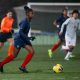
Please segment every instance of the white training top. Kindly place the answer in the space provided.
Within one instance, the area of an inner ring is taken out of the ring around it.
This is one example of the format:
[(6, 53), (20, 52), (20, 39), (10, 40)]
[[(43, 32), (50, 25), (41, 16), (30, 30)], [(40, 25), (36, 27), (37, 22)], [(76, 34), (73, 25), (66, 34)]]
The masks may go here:
[(62, 33), (64, 29), (65, 26), (66, 28), (66, 32), (65, 36), (67, 36), (72, 37), (70, 38), (76, 37), (76, 32), (79, 28), (80, 31), (80, 20), (79, 19), (75, 19), (72, 17), (70, 18), (69, 18), (62, 24), (60, 33)]

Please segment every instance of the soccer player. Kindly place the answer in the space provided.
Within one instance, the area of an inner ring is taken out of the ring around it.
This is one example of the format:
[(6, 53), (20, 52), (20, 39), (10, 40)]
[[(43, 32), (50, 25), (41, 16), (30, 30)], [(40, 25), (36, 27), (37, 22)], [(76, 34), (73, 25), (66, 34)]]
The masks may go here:
[(49, 57), (52, 58), (52, 53), (53, 55), (52, 51), (53, 53), (64, 41), (64, 39), (66, 28), (64, 30), (62, 35), (59, 35), (60, 29), (61, 31), (61, 26), (64, 21), (69, 18), (67, 15), (67, 11), (68, 13), (67, 9), (64, 9), (63, 12), (64, 13), (60, 16), (59, 17), (54, 24), (55, 24), (58, 30), (58, 34), (59, 38), (58, 42), (53, 45), (51, 49), (48, 50)]
[(74, 48), (76, 45), (76, 32), (79, 28), (80, 30), (80, 20), (78, 18), (79, 13), (78, 10), (73, 10), (72, 15), (72, 17), (66, 20), (62, 25), (61, 30), (59, 34), (61, 35), (63, 32), (63, 30), (66, 24), (66, 30), (65, 37), (65, 41), (66, 45), (61, 47), (63, 48), (63, 49), (67, 51), (67, 56), (66, 54), (65, 60), (69, 60), (69, 59), (72, 54), (72, 52)]
[(12, 53), (14, 54), (9, 56), (0, 63), (0, 71), (3, 72), (3, 68), (4, 64), (8, 63), (14, 59), (16, 57), (17, 57), (18, 54), (21, 48), (25, 48), (28, 52), (28, 54), (22, 64), (20, 68), (18, 69), (25, 73), (29, 73), (28, 72), (26, 68), (26, 65), (30, 62), (34, 54), (34, 50), (30, 41), (30, 40), (34, 40), (36, 38), (34, 37), (28, 37), (28, 35), (30, 28), (30, 23), (33, 16), (33, 10), (32, 9), (27, 7), (26, 5), (24, 8), (25, 9), (26, 17), (26, 18), (21, 21), (19, 25), (19, 31), (16, 35), (14, 39), (14, 48), (12, 52), (14, 52)]
[(13, 37), (12, 39), (13, 26), (14, 19), (12, 17), (13, 15), (11, 11), (8, 11), (6, 15), (6, 16), (2, 19), (1, 24), (0, 28), (1, 26), (0, 31), (0, 48), (2, 48), (3, 47), (5, 42), (8, 41), (9, 43), (8, 56), (12, 54), (11, 53), (13, 48)]

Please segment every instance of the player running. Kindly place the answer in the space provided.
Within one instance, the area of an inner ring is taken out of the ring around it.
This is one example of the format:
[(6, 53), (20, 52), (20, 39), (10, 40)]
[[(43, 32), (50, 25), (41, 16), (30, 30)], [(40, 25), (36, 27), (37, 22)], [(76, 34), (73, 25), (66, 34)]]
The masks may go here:
[(0, 48), (2, 48), (3, 47), (5, 42), (8, 41), (9, 43), (8, 56), (12, 54), (11, 53), (13, 48), (13, 40), (12, 36), (13, 26), (14, 19), (12, 17), (13, 15), (11, 11), (8, 11), (6, 15), (7, 16), (3, 18), (1, 22), (0, 35)]
[(30, 28), (30, 22), (33, 16), (33, 10), (29, 8), (26, 6), (23, 8), (25, 9), (26, 17), (25, 19), (21, 21), (19, 25), (20, 27), (19, 26), (19, 31), (15, 37), (14, 40), (14, 48), (12, 52), (14, 52), (12, 53), (14, 54), (9, 56), (0, 63), (0, 71), (3, 72), (3, 68), (4, 64), (8, 63), (14, 59), (16, 57), (17, 57), (18, 54), (21, 48), (25, 48), (28, 52), (28, 54), (22, 64), (20, 68), (18, 69), (25, 73), (29, 73), (28, 72), (26, 68), (26, 66), (29, 62), (29, 60), (30, 62), (34, 54), (34, 50), (30, 41), (30, 40), (34, 40), (36, 38), (34, 37), (28, 37), (28, 35)]
[(66, 29), (65, 40), (66, 46), (62, 46), (63, 49), (67, 51), (67, 56), (66, 54), (65, 60), (69, 60), (69, 59), (72, 54), (72, 52), (74, 48), (76, 45), (76, 32), (79, 28), (80, 30), (80, 20), (78, 18), (79, 14), (78, 10), (73, 10), (72, 15), (72, 17), (68, 19), (63, 23), (61, 28), (60, 35), (62, 34), (66, 24)]
[(61, 29), (62, 24), (65, 20), (69, 18), (67, 15), (67, 11), (68, 13), (67, 9), (64, 9), (63, 12), (64, 13), (60, 16), (59, 17), (54, 24), (55, 24), (58, 30), (58, 34), (59, 38), (58, 42), (53, 45), (51, 49), (48, 50), (49, 57), (52, 58), (52, 54), (54, 54), (52, 52), (56, 50), (64, 41), (65, 34), (66, 30), (66, 27), (64, 30), (62, 34), (63, 35), (59, 35), (59, 33)]

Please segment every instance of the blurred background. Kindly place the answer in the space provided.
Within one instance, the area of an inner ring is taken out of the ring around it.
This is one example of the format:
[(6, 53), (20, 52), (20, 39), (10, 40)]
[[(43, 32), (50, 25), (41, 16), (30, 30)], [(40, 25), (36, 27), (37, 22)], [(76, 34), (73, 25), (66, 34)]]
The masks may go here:
[[(31, 34), (36, 36), (36, 40), (34, 41), (33, 42), (34, 45), (52, 45), (57, 39), (58, 41), (58, 37), (56, 35), (56, 28), (53, 24), (53, 23), (57, 18), (60, 14), (61, 15), (63, 9), (66, 8), (68, 9), (68, 13), (71, 13), (73, 9), (78, 9), (80, 12), (80, 5), (79, 0), (75, 1), (77, 2), (68, 0), (64, 2), (64, 0), (57, 1), (55, 0), (43, 0), (45, 1), (41, 0), (43, 1), (39, 0), (37, 1), (29, 0), (0, 0), (0, 22), (3, 17), (4, 17), (7, 10), (12, 10), (14, 19), (15, 19), (14, 27), (16, 32), (18, 31), (18, 27), (19, 27), (18, 25), (21, 20), (25, 17), (24, 8), (23, 9), (24, 5), (26, 5), (33, 9), (34, 11), (34, 16), (31, 23), (31, 30), (29, 36), (31, 35)], [(4, 4), (5, 3), (7, 4)]]
[[(26, 50), (24, 49), (21, 50), (19, 56), (9, 64), (5, 65), (4, 68), (5, 71), (2, 75), (0, 72), (0, 80), (80, 80), (80, 39), (77, 40), (79, 40), (78, 44), (74, 50), (72, 54), (76, 56), (73, 58), (69, 60), (71, 61), (66, 61), (65, 62), (64, 57), (66, 54), (62, 51), (61, 47), (57, 50), (53, 52), (53, 58), (50, 59), (48, 55), (48, 49), (50, 49), (52, 45), (56, 42), (57, 42), (58, 38), (57, 34), (57, 30), (56, 26), (53, 25), (53, 23), (61, 14), (63, 9), (66, 8), (68, 9), (68, 16), (72, 11), (74, 9), (78, 9), (80, 12), (80, 0), (0, 0), (0, 23), (2, 19), (5, 16), (6, 12), (6, 11), (11, 10), (13, 12), (13, 16), (15, 20), (14, 27), (15, 31), (15, 35), (17, 32), (19, 27), (19, 23), (25, 16), (24, 8), (22, 8), (26, 5), (33, 9), (34, 11), (34, 16), (31, 23), (31, 29), (29, 35), (35, 36), (37, 38), (32, 42), (35, 52), (35, 54), (32, 60), (29, 65), (26, 66), (26, 67), (29, 71), (29, 73), (28, 74), (24, 74), (17, 69), (21, 66), (21, 64), (27, 54)], [(7, 54), (9, 45), (7, 42), (4, 47), (5, 48), (0, 49), (0, 62), (7, 57)], [(64, 69), (62, 73), (60, 74), (55, 74), (52, 69), (55, 64), (59, 64), (63, 65), (63, 69)], [(79, 36), (80, 36), (80, 31), (79, 34), (78, 32)]]

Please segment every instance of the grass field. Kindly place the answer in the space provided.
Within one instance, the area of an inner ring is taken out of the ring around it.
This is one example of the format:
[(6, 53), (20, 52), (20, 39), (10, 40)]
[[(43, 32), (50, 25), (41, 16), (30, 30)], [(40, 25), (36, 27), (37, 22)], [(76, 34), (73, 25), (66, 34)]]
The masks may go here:
[[(24, 49), (22, 50), (21, 51), (19, 55), (15, 60), (8, 64), (4, 66), (4, 69), (5, 71), (2, 75), (0, 72), (0, 80), (80, 80), (80, 48), (79, 44), (76, 48), (75, 47), (74, 54), (77, 56), (69, 61), (64, 61), (64, 57), (65, 55), (59, 48), (53, 55), (53, 59), (49, 59), (47, 51), (51, 46), (46, 46), (48, 45), (44, 46), (43, 45), (41, 46), (34, 46), (35, 52), (35, 54), (32, 60), (27, 67), (29, 71), (29, 73), (25, 74), (19, 71), (18, 67), (20, 66), (23, 60), (26, 55), (26, 51)], [(54, 73), (52, 69), (53, 65), (57, 64), (55, 63), (59, 63), (63, 65), (64, 69), (63, 73), (57, 74)], [(8, 46), (5, 46), (0, 53), (0, 61), (7, 56), (7, 49), (6, 47)]]

